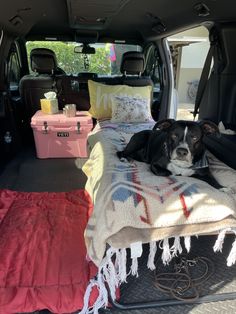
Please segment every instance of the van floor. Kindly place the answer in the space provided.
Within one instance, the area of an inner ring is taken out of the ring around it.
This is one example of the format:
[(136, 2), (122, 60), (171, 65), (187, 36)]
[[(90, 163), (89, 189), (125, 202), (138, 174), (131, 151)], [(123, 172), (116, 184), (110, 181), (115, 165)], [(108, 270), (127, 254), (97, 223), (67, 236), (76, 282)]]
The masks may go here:
[[(82, 172), (81, 167), (86, 159), (37, 159), (34, 148), (27, 148), (9, 162), (0, 175), (0, 189), (10, 189), (19, 191), (34, 192), (40, 192), (44, 191), (53, 192), (57, 192), (68, 191), (85, 187), (86, 177)], [(149, 309), (140, 309), (123, 311), (118, 309), (106, 310), (102, 310), (98, 313), (122, 314), (120, 313), (135, 314), (149, 314), (160, 313), (177, 314), (220, 313), (235, 314), (236, 300), (236, 265), (229, 268), (226, 265), (226, 256), (235, 238), (229, 237), (225, 240), (223, 253), (215, 254), (212, 249), (216, 238), (207, 236), (192, 240), (192, 253), (196, 256), (205, 256), (214, 261), (214, 274), (201, 289), (201, 294), (206, 295), (210, 294), (231, 293), (235, 294), (235, 299), (226, 301), (205, 303), (206, 304), (191, 304), (153, 308)], [(170, 298), (168, 294), (163, 293), (157, 290), (154, 286), (154, 276), (153, 272), (147, 271), (146, 264), (148, 254), (148, 250), (146, 246), (144, 257), (139, 261), (139, 278), (131, 277), (127, 283), (121, 287), (121, 303), (124, 303), (157, 300), (164, 300)], [(42, 310), (30, 314), (50, 314), (49, 310)]]
[(9, 189), (18, 191), (33, 192), (42, 192), (46, 191), (51, 192), (65, 192), (77, 189), (84, 188), (86, 180), (86, 177), (80, 168), (85, 161), (85, 159), (66, 158), (50, 159), (37, 159), (34, 148), (30, 147), (20, 153), (7, 164), (0, 175), (0, 189)]

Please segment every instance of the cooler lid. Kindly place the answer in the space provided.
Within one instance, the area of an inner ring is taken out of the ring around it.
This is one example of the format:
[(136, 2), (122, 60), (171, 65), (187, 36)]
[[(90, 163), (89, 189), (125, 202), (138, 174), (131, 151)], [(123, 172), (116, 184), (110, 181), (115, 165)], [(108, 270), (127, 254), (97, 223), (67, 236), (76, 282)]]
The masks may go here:
[(79, 120), (81, 126), (82, 125), (90, 125), (92, 124), (92, 120), (87, 111), (77, 111), (76, 116), (74, 117), (67, 117), (60, 111), (59, 113), (53, 114), (45, 114), (40, 110), (35, 113), (35, 114), (31, 119), (31, 126), (43, 126), (45, 121), (46, 123), (47, 121), (47, 125), (59, 125), (72, 126), (76, 126)]

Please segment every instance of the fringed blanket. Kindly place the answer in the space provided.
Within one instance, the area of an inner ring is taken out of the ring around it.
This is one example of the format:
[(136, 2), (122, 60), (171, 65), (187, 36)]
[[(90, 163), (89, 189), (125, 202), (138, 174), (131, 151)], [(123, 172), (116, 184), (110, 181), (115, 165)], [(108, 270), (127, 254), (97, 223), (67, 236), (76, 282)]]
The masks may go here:
[[(131, 272), (134, 276), (138, 274), (138, 259), (142, 254), (142, 243), (150, 243), (150, 254), (146, 265), (151, 269), (155, 268), (154, 261), (156, 250), (156, 242), (161, 240), (160, 244), (163, 249), (162, 257), (163, 263), (169, 263), (172, 257), (182, 252), (180, 237), (184, 238), (184, 246), (189, 252), (191, 244), (191, 236), (215, 232), (220, 232), (214, 251), (221, 250), (225, 233), (230, 230), (236, 233), (236, 198), (234, 194), (234, 189), (236, 185), (236, 172), (230, 169), (224, 170), (226, 166), (209, 156), (212, 171), (220, 183), (230, 188), (229, 193), (218, 191), (204, 182), (193, 178), (177, 176), (159, 177), (152, 174), (148, 165), (137, 161), (127, 162), (121, 162), (116, 155), (116, 151), (121, 150), (125, 147), (133, 133), (154, 127), (152, 122), (139, 125), (129, 124), (112, 124), (108, 122), (103, 122), (98, 125), (88, 138), (91, 151), (90, 157), (83, 169), (88, 178), (86, 188), (93, 200), (94, 210), (86, 228), (85, 237), (88, 253), (93, 262), (100, 268), (96, 281), (91, 282), (89, 289), (95, 284), (101, 289), (96, 308), (107, 305), (107, 296), (104, 282), (107, 282), (113, 298), (115, 298), (115, 288), (122, 282), (126, 281), (128, 271), (126, 267), (126, 248), (130, 248), (132, 261)], [(230, 267), (236, 259), (236, 240), (229, 254), (227, 262)], [(170, 244), (170, 238), (174, 238)], [(85, 307), (82, 313), (86, 313)], [(222, 170), (225, 176), (222, 176)]]

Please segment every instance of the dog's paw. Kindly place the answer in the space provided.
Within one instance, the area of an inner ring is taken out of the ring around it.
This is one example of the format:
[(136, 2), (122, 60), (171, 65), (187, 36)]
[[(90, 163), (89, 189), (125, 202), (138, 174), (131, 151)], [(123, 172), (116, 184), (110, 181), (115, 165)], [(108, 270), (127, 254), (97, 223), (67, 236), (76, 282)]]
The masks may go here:
[(151, 165), (151, 170), (155, 175), (160, 176), (165, 176), (163, 177), (170, 176), (172, 174), (169, 170), (155, 166), (156, 165)]
[(126, 164), (124, 165), (129, 168), (129, 167), (134, 168), (132, 167), (136, 167), (136, 166), (135, 162), (131, 159), (123, 157), (122, 158), (118, 160), (121, 162)]
[(118, 158), (121, 159), (123, 158), (123, 151), (117, 151), (116, 153)]
[(228, 187), (223, 187), (219, 189), (220, 191), (226, 193), (230, 194), (234, 194), (236, 192), (232, 191), (234, 190)]
[(129, 162), (127, 158), (123, 157), (121, 157), (120, 160), (122, 162), (127, 162), (125, 163)]

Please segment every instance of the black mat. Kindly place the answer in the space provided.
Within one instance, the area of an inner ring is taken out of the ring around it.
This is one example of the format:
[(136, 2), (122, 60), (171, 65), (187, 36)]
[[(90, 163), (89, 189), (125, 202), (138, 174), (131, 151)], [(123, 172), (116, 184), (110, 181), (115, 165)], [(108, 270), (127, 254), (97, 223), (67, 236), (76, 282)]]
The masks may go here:
[[(214, 253), (212, 249), (216, 240), (216, 236), (203, 236), (205, 237), (193, 238), (191, 252), (188, 256), (191, 258), (197, 256), (203, 256), (211, 259), (214, 264), (214, 273), (200, 288), (200, 295), (203, 296), (227, 293), (235, 293), (235, 300), (215, 302), (213, 302), (202, 304), (196, 304), (178, 305), (136, 310), (130, 310), (122, 311), (118, 309), (102, 310), (101, 313), (111, 313), (118, 314), (125, 313), (129, 314), (152, 313), (162, 313), (175, 314), (179, 313), (183, 314), (188, 313), (236, 313), (236, 265), (227, 268), (226, 260), (232, 244), (235, 238), (234, 236), (227, 236), (222, 253)], [(130, 276), (128, 282), (121, 287), (121, 298), (120, 302), (123, 304), (137, 302), (143, 302), (173, 299), (170, 294), (162, 292), (154, 286), (154, 272), (148, 270), (146, 266), (149, 248), (145, 246), (143, 257), (139, 259), (139, 277), (137, 278)], [(157, 260), (158, 272), (170, 271), (169, 267), (164, 267), (160, 259), (161, 251), (158, 251), (159, 255), (159, 259)]]
[(77, 166), (76, 159), (72, 158), (48, 159), (37, 159), (33, 147), (22, 152), (7, 165), (0, 176), (0, 189), (9, 189), (28, 192), (40, 192), (44, 191), (53, 192), (58, 192), (69, 191), (76, 189), (84, 188), (86, 180), (86, 177), (81, 170)]

